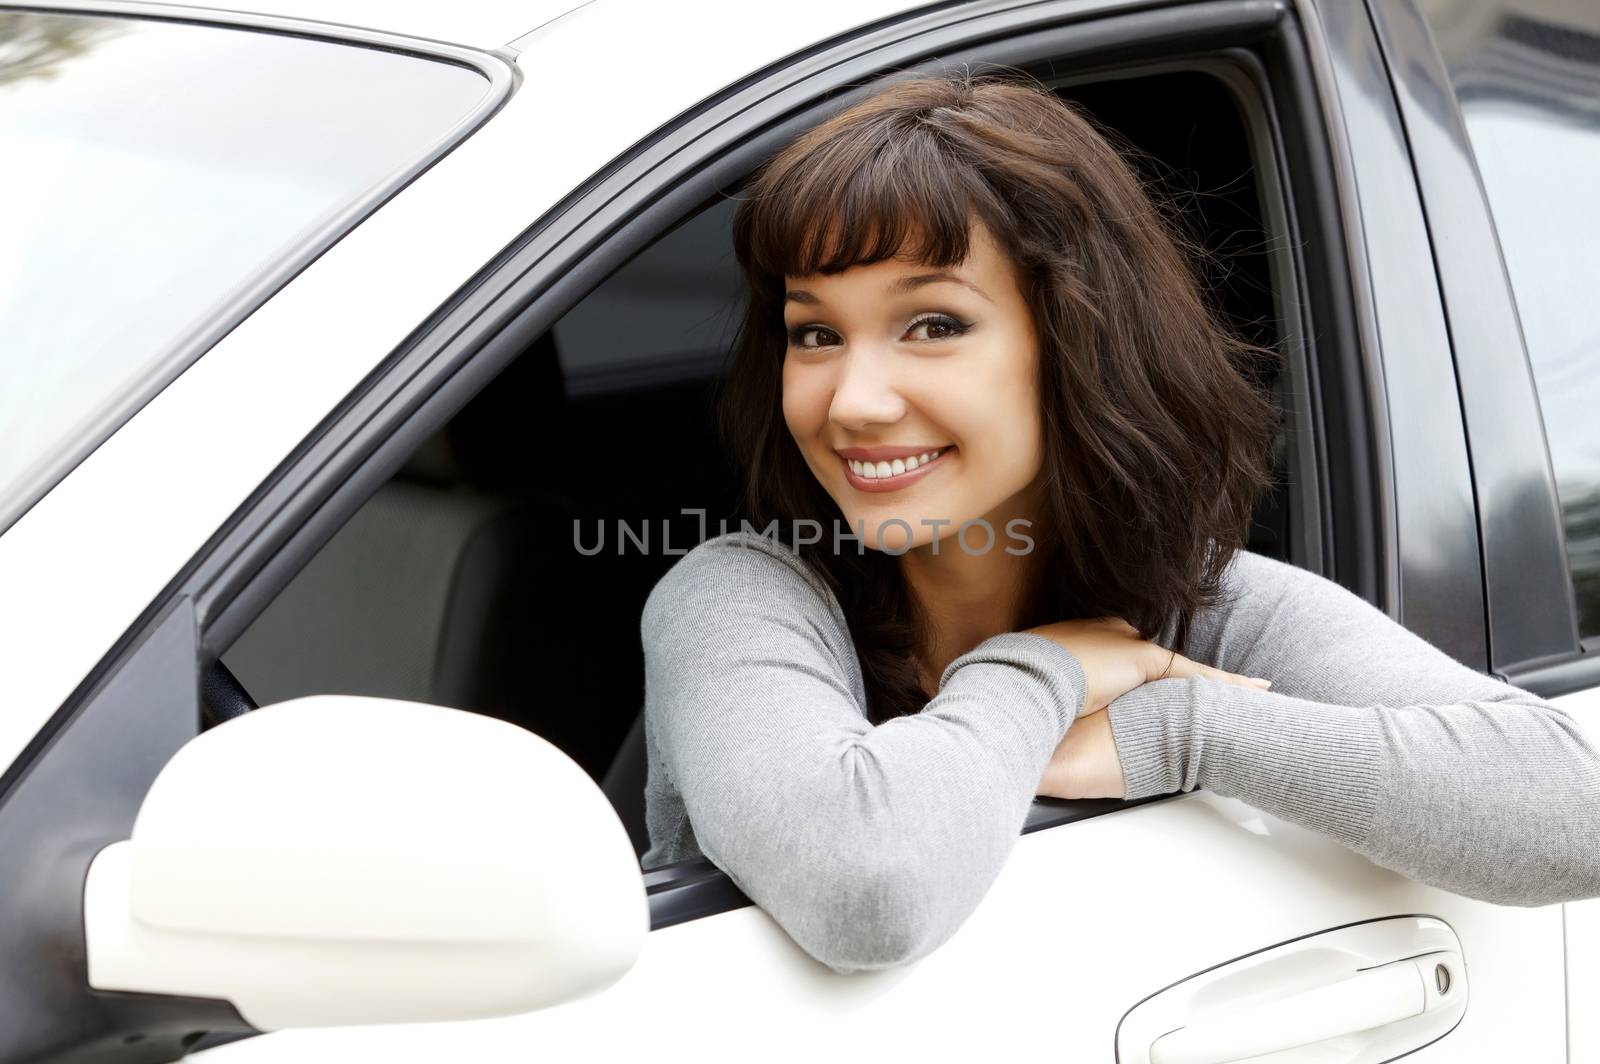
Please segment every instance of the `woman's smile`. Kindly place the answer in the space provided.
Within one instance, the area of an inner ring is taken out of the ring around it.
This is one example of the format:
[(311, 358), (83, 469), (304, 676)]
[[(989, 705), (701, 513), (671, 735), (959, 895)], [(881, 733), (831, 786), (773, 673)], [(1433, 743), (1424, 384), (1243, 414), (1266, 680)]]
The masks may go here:
[(870, 492), (892, 492), (912, 484), (930, 473), (955, 447), (945, 446), (921, 448), (890, 447), (837, 449), (848, 483), (859, 490)]

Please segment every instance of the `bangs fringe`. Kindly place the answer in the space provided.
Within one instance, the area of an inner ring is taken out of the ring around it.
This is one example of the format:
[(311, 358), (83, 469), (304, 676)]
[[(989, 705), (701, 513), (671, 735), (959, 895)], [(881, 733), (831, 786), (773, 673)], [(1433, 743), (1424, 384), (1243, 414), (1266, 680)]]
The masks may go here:
[(752, 186), (746, 230), (738, 244), (748, 257), (747, 267), (773, 278), (838, 273), (857, 265), (870, 265), (896, 256), (940, 269), (956, 265), (968, 256), (973, 218), (992, 217), (999, 199), (969, 158), (931, 126), (918, 123), (883, 140), (881, 127), (862, 125), (834, 135), (811, 151), (801, 150), (783, 154), (779, 168), (765, 172)]

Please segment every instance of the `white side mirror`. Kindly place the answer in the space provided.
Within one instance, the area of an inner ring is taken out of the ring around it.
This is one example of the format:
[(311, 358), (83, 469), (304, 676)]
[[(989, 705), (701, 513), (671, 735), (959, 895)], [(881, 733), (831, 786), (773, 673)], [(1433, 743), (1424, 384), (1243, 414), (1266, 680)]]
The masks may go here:
[(225, 999), (256, 1029), (479, 1018), (529, 1011), (592, 994), (619, 979), (636, 961), (650, 922), (641, 873), (625, 829), (596, 783), (558, 748), (522, 728), (488, 717), (416, 703), (326, 694), (265, 707), (204, 732), (181, 749), (154, 780), (128, 840), (102, 849), (90, 867), (84, 898), (89, 981), (93, 988)]

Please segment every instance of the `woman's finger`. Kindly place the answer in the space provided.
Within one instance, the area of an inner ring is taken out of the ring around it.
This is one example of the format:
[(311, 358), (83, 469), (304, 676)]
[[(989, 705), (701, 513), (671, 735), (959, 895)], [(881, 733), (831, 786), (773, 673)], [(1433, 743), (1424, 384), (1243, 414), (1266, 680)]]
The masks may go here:
[(1181, 654), (1174, 654), (1171, 666), (1165, 674), (1169, 677), (1180, 677), (1197, 676), (1215, 681), (1262, 689), (1270, 688), (1272, 682), (1264, 678), (1249, 677), (1223, 670), (1194, 661)]

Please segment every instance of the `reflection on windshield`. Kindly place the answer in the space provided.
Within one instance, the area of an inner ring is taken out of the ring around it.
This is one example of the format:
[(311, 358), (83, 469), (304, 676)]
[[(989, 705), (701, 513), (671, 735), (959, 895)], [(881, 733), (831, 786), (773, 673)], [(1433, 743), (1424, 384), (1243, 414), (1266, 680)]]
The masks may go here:
[(100, 16), (0, 13), (0, 193), (6, 208), (7, 232), (0, 244), (0, 532), (80, 459), (284, 279), (296, 255), (326, 239), (342, 214), (434, 151), (485, 100), (490, 82), (471, 68), (390, 51), (245, 29)]
[(50, 78), (56, 76), (62, 63), (83, 56), (94, 44), (119, 32), (124, 27), (110, 20), (70, 19), (44, 15), (0, 13), (0, 86), (32, 78)]

